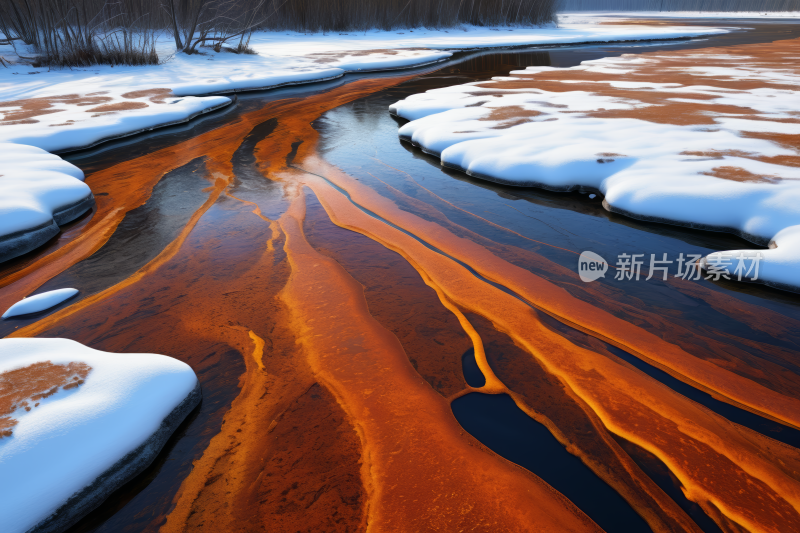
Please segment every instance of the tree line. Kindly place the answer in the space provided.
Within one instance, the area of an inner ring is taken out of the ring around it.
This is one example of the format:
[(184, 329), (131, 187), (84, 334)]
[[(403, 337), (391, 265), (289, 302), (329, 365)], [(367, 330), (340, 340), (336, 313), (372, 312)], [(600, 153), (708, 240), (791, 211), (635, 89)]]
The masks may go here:
[(469, 24), (478, 26), (521, 25), (540, 25), (554, 20), (558, 0), (1, 0), (0, 5), (0, 44), (25, 45), (17, 50), (32, 50), (32, 56), (20, 55), (34, 64), (58, 67), (88, 66), (92, 64), (141, 65), (158, 63), (156, 40), (167, 34), (174, 40), (176, 51), (182, 53), (196, 53), (205, 47), (239, 53), (250, 53), (249, 40), (254, 30), (289, 30), (305, 32), (340, 32), (423, 27), (437, 29)]

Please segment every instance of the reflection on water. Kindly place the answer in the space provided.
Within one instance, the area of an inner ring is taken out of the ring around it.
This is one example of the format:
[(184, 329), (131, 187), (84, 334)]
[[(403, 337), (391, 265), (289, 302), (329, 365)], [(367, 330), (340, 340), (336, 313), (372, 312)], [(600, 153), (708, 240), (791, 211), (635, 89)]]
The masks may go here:
[[(728, 370), (795, 399), (800, 392), (797, 357), (800, 340), (797, 297), (766, 288), (702, 281), (689, 283), (676, 280), (620, 281), (610, 276), (589, 286), (573, 280), (579, 252), (592, 250), (613, 263), (621, 253), (677, 257), (680, 253), (705, 255), (715, 250), (740, 248), (751, 245), (734, 236), (638, 222), (604, 211), (600, 199), (577, 193), (562, 194), (499, 186), (439, 167), (439, 160), (397, 140), (397, 128), (402, 123), (385, 112), (391, 103), (421, 91), (481, 79), (488, 68), (497, 76), (527, 65), (552, 65), (551, 53), (538, 53), (498, 54), (491, 59), (475, 58), (387, 89), (325, 113), (313, 126), (322, 133), (319, 149), (325, 159), (409, 213), (484, 246), (511, 263), (558, 284), (571, 295), (599, 307)], [(604, 346), (609, 358), (619, 358), (730, 420), (797, 447), (797, 430), (721, 401), (696, 384), (683, 381), (613, 346)], [(472, 394), (454, 401), (452, 406), (461, 425), (498, 453), (526, 467), (531, 456), (500, 450), (521, 439), (497, 438), (505, 431), (518, 431), (518, 423), (504, 419), (518, 412), (506, 395), (504, 404), (496, 397)], [(674, 495), (675, 501), (707, 531), (716, 531), (719, 527), (692, 502)], [(477, 370), (468, 351), (463, 362), (468, 385), (477, 386)], [(503, 382), (519, 393), (508, 376)], [(481, 406), (464, 406), (481, 398)], [(562, 415), (555, 409), (555, 425)], [(580, 52), (580, 57), (597, 52)]]
[[(2, 331), (72, 338), (104, 351), (163, 352), (190, 363), (200, 377), (205, 396), (201, 409), (152, 469), (76, 527), (75, 531), (363, 530), (366, 523), (403, 523), (412, 530), (460, 530), (487, 523), (486, 531), (511, 530), (544, 516), (586, 524), (584, 516), (558, 498), (549, 500), (539, 481), (481, 446), (541, 476), (607, 531), (714, 531), (749, 504), (724, 491), (738, 483), (762, 483), (749, 473), (768, 471), (772, 481), (760, 490), (781, 504), (793, 466), (798, 452), (761, 437), (760, 432), (797, 447), (796, 431), (766, 412), (770, 398), (800, 399), (798, 297), (761, 287), (669, 280), (580, 282), (576, 276), (577, 254), (590, 249), (614, 264), (618, 254), (702, 254), (743, 245), (737, 237), (638, 222), (605, 211), (598, 197), (499, 186), (441, 168), (436, 160), (397, 140), (398, 121), (387, 113), (388, 104), (420, 91), (502, 75), (529, 66), (569, 66), (604, 55), (764, 40), (799, 30), (789, 25), (766, 25), (706, 41), (464, 53), (444, 65), (395, 79), (396, 73), (355, 76), (329, 83), (240, 97), (236, 108), (187, 125), (115, 143), (68, 158), (86, 170), (90, 185), (142, 197), (115, 216), (110, 202), (100, 203), (96, 217), (36, 258), (52, 275), (9, 269), (0, 283), (0, 299), (29, 287), (80, 286), (86, 298), (39, 321), (10, 324)], [(687, 461), (713, 478), (720, 492), (713, 495), (735, 510), (719, 509), (705, 496), (675, 491), (696, 479), (678, 480), (665, 451), (685, 445)], [(766, 392), (767, 401), (744, 410), (723, 393), (686, 376), (707, 371), (721, 389), (735, 381)], [(682, 373), (648, 357), (667, 347), (690, 358)], [(638, 431), (615, 421), (637, 418), (652, 425)], [(53, 248), (76, 260), (62, 268)], [(629, 334), (609, 337), (619, 323), (629, 324)], [(586, 308), (601, 319), (586, 326)], [(754, 521), (767, 520), (750, 501)], [(99, 247), (80, 248), (82, 235)]]

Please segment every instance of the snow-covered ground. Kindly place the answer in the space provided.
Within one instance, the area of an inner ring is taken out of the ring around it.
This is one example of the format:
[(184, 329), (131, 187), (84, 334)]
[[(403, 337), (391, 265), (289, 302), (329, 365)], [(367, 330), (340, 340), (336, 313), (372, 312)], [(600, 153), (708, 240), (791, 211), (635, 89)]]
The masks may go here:
[(84, 174), (79, 168), (44, 150), (33, 146), (7, 143), (0, 143), (0, 262), (19, 256), (41, 245), (59, 232), (59, 226), (73, 220), (92, 207), (94, 201), (90, 188), (83, 182)]
[[(0, 344), (0, 430), (4, 419), (7, 429), (0, 438), (0, 521), (4, 533), (26, 532), (60, 510), (51, 520), (65, 528), (76, 512), (87, 512), (117, 486), (149, 464), (172, 432), (199, 401), (198, 381), (191, 367), (173, 358), (152, 354), (112, 354), (91, 349), (71, 340), (59, 339), (1, 339)], [(97, 481), (104, 472), (110, 477)]]
[(0, 111), (5, 117), (0, 123), (0, 139), (20, 144), (26, 144), (54, 152), (88, 147), (107, 140), (189, 120), (198, 115), (229, 105), (232, 100), (221, 96), (203, 97), (175, 97), (169, 89), (130, 91), (119, 87), (111, 89), (91, 92), (87, 94), (74, 93), (60, 96), (33, 98), (0, 103)]
[[(676, 67), (667, 55), (633, 55), (589, 61), (571, 69), (533, 67), (490, 82), (474, 83), (427, 91), (391, 105), (390, 111), (412, 121), (400, 127), (399, 136), (440, 157), (443, 165), (463, 170), (476, 177), (518, 186), (534, 186), (563, 191), (581, 189), (601, 191), (606, 208), (638, 218), (734, 232), (761, 245), (770, 244), (771, 250), (724, 251), (707, 258), (731, 275), (739, 265), (737, 258), (743, 253), (748, 271), (760, 252), (758, 280), (778, 287), (800, 288), (800, 153), (789, 144), (776, 142), (782, 136), (800, 136), (800, 73), (788, 59), (798, 55), (796, 48), (785, 48), (786, 57), (766, 54), (773, 63), (765, 64), (755, 57), (717, 53), (684, 53)], [(698, 84), (685, 86), (687, 75)], [(669, 83), (675, 77), (683, 83)]]
[(224, 97), (188, 97), (218, 93), (251, 90), (318, 81), (340, 77), (349, 72), (407, 68), (445, 60), (458, 50), (542, 44), (546, 45), (648, 39), (666, 39), (719, 33), (727, 30), (708, 27), (625, 25), (615, 26), (584, 21), (543, 28), (466, 28), (445, 30), (370, 31), (361, 33), (307, 34), (288, 32), (260, 32), (253, 35), (250, 45), (259, 55), (241, 55), (202, 49), (202, 55), (174, 54), (174, 41), (165, 35), (158, 42), (158, 51), (163, 63), (155, 67), (99, 67), (53, 70), (32, 67), (21, 62), (10, 46), (0, 46), (0, 55), (13, 64), (7, 68), (0, 68), (0, 141), (28, 144), (56, 152), (93, 144), (101, 140), (187, 119), (200, 112), (219, 107), (229, 101)]
[(729, 12), (716, 12), (670, 11), (615, 11), (581, 12), (576, 11), (559, 13), (559, 20), (565, 23), (583, 23), (587, 21), (596, 21), (599, 16), (611, 19), (629, 19), (674, 18), (719, 19), (723, 18), (734, 19), (783, 19), (800, 18), (800, 11), (770, 12), (749, 11)]

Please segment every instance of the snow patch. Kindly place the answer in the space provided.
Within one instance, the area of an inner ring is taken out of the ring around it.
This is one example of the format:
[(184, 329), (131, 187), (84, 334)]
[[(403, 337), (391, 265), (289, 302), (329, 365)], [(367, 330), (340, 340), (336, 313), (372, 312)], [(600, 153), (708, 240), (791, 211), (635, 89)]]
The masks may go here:
[[(0, 262), (31, 250), (58, 233), (58, 226), (76, 218), (91, 207), (93, 198), (89, 187), (83, 182), (84, 176), (80, 169), (56, 156), (36, 147), (9, 143), (0, 143)], [(26, 232), (46, 229), (39, 242), (27, 241)]]
[[(218, 96), (200, 98), (187, 96), (182, 98), (172, 97), (158, 98), (148, 97), (130, 98), (121, 96), (134, 91), (117, 90), (97, 91), (88, 97), (74, 99), (75, 103), (62, 97), (21, 100), (18, 106), (7, 105), (0, 109), (0, 117), (5, 115), (6, 123), (0, 119), (0, 142), (10, 142), (35, 146), (51, 152), (61, 152), (93, 146), (103, 141), (186, 121), (198, 115), (231, 104), (228, 97)], [(26, 120), (13, 120), (14, 114), (24, 112), (26, 106), (50, 106), (43, 110), (44, 114), (31, 113), (33, 117)], [(87, 104), (86, 99), (104, 103), (98, 105)]]
[[(733, 89), (663, 83), (655, 87), (661, 93), (706, 95), (705, 104), (722, 103), (759, 112), (742, 118), (705, 113), (702, 122), (711, 116), (714, 124), (674, 125), (629, 118), (595, 115), (612, 111), (629, 111), (658, 106), (631, 98), (612, 97), (584, 90), (547, 91), (534, 88), (533, 73), (548, 81), (548, 70), (537, 67), (515, 73), (526, 75), (527, 88), (502, 87), (504, 79), (437, 89), (411, 96), (390, 106), (390, 112), (412, 121), (400, 127), (398, 136), (441, 158), (441, 165), (459, 169), (473, 176), (510, 185), (539, 187), (559, 191), (589, 189), (603, 193), (605, 208), (637, 218), (672, 223), (697, 228), (729, 231), (773, 249), (760, 251), (763, 255), (757, 280), (779, 287), (800, 290), (800, 168), (757, 159), (781, 156), (797, 157), (796, 150), (772, 141), (746, 137), (746, 132), (799, 135), (800, 91), (771, 88)], [(586, 62), (569, 70), (603, 72), (633, 62), (628, 56)], [(763, 69), (763, 83), (783, 83), (786, 72), (770, 78), (768, 69)], [(612, 81), (579, 82), (582, 86), (608, 84), (621, 88), (628, 82)], [(736, 78), (733, 67), (716, 67), (718, 76)], [(647, 83), (631, 83), (628, 87), (650, 90)], [(726, 251), (730, 257), (741, 251)]]
[(115, 354), (97, 351), (67, 339), (0, 339), (0, 373), (47, 361), (60, 366), (79, 361), (92, 367), (83, 384), (69, 390), (61, 390), (27, 412), (15, 413), (18, 422), (13, 428), (13, 435), (0, 439), (0, 518), (5, 533), (26, 532), (49, 517), (75, 494), (93, 483), (129, 453), (137, 449), (159, 430), (163, 422), (198, 386), (197, 378), (189, 366), (173, 358), (154, 354)]
[(65, 288), (46, 292), (25, 298), (11, 306), (1, 317), (4, 318), (40, 312), (55, 306), (70, 298), (79, 292), (76, 288)]

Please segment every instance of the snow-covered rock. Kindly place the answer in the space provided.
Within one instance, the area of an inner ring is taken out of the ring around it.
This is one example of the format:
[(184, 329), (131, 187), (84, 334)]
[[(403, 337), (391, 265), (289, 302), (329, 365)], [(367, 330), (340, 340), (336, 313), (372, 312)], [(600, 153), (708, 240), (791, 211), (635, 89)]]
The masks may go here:
[(11, 306), (1, 317), (6, 318), (40, 312), (51, 308), (72, 297), (79, 292), (76, 288), (66, 288), (49, 291), (25, 298)]
[[(800, 291), (800, 167), (782, 162), (800, 155), (793, 147), (757, 135), (800, 136), (800, 91), (796, 90), (800, 77), (796, 70), (759, 66), (758, 58), (687, 53), (687, 67), (659, 66), (660, 56), (627, 56), (590, 61), (569, 70), (535, 67), (493, 80), (438, 89), (411, 96), (390, 106), (391, 113), (412, 121), (399, 128), (399, 137), (439, 157), (443, 166), (459, 169), (475, 177), (515, 186), (533, 186), (557, 191), (586, 190), (602, 192), (606, 209), (640, 219), (734, 233), (771, 250), (745, 250), (748, 260), (760, 253), (757, 282)], [(641, 110), (663, 108), (671, 104), (684, 117), (675, 124), (664, 118), (653, 121), (635, 118)], [(659, 78), (669, 82), (670, 69), (690, 74), (703, 85), (653, 82)], [(722, 252), (733, 266), (722, 268), (728, 275), (734, 272), (740, 250)], [(743, 85), (741, 89), (729, 87), (743, 80), (757, 80), (762, 86)], [(563, 90), (552, 91), (536, 88), (539, 83), (549, 88), (561, 82)], [(721, 256), (712, 254), (703, 264), (718, 261)], [(681, 111), (678, 104), (693, 106)], [(651, 95), (660, 94), (655, 104)], [(723, 87), (713, 86), (718, 79)]]
[(0, 503), (0, 523), (4, 533), (22, 533), (34, 528), (38, 531), (62, 531), (101, 503), (108, 495), (147, 467), (157, 455), (169, 437), (201, 399), (198, 380), (189, 366), (173, 358), (152, 354), (116, 354), (97, 351), (67, 339), (0, 339)]
[(9, 143), (0, 143), (0, 263), (31, 251), (59, 233), (59, 226), (74, 220), (93, 206), (94, 198), (89, 187), (83, 182), (84, 176), (80, 169), (56, 156), (36, 147)]

